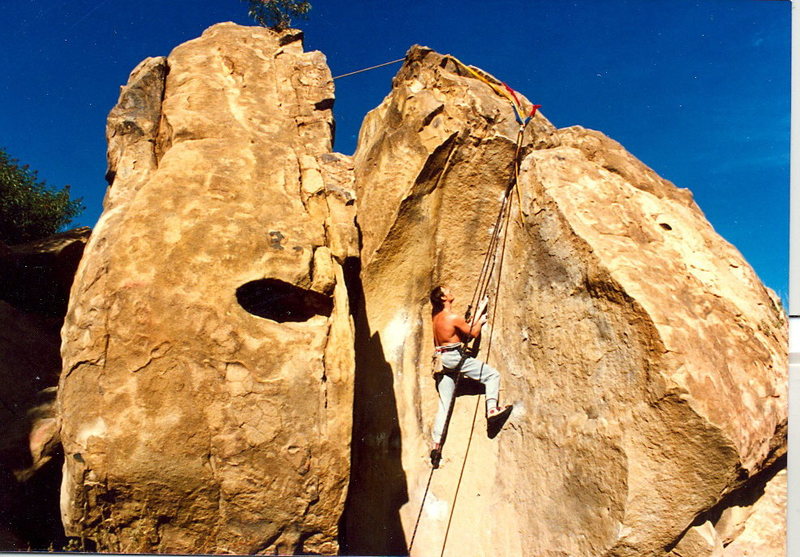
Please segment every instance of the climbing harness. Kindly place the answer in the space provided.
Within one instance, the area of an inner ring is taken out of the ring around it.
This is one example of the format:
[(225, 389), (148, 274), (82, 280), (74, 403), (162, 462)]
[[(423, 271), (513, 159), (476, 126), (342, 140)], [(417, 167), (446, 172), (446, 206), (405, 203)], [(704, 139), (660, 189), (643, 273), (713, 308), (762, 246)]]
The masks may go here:
[[(522, 210), (518, 181), (521, 161), (520, 157), (525, 129), (541, 106), (533, 104), (529, 111), (525, 111), (516, 93), (509, 86), (502, 82), (502, 88), (493, 83), (483, 74), (452, 56), (447, 56), (489, 86), (498, 94), (509, 100), (514, 110), (515, 117), (519, 125), (513, 164), (514, 172), (505, 191), (475, 289), (465, 314), (465, 320), (469, 323), (471, 319), (472, 308), (486, 295), (496, 264), (498, 269), (492, 314), (493, 323), (496, 315), (506, 245), (511, 214), (510, 205), (514, 192), (516, 192), (521, 216)], [(426, 484), (412, 536), (407, 549), (410, 555), (434, 472), (438, 468), (454, 407), (459, 382), (462, 375), (460, 371), (466, 358), (476, 354), (475, 339), (471, 339), (472, 345), (461, 345), (461, 359), (456, 367), (446, 372), (455, 373), (454, 387), (438, 448), (431, 451), (431, 470)], [(471, 444), (480, 403), (479, 396), (474, 410), (471, 428), (454, 496), (442, 545), (441, 556), (444, 554), (455, 508)], [(491, 351), (493, 328), (489, 332), (485, 358), (482, 360), (481, 373)], [(497, 259), (498, 245), (500, 249), (499, 266)]]

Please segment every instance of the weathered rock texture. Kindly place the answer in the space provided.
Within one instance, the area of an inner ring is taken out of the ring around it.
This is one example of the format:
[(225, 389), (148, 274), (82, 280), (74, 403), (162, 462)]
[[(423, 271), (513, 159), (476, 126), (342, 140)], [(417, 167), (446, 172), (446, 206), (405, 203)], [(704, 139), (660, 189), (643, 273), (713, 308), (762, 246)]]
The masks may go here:
[[(135, 69), (108, 121), (110, 192), (78, 273), (63, 334), (63, 369), (58, 401), (66, 455), (61, 508), (67, 532), (101, 550), (124, 551), (404, 554), (429, 475), (428, 448), (437, 399), (430, 371), (429, 291), (442, 282), (454, 288), (464, 309), (474, 289), (503, 195), (513, 175), (518, 127), (509, 102), (451, 58), (413, 47), (386, 100), (366, 117), (354, 158), (331, 153), (333, 83), (320, 53), (302, 53), (299, 34), (221, 24), (162, 58), (148, 59)], [(413, 549), (415, 555), (439, 554), (451, 510), (447, 555), (627, 556), (731, 554), (761, 511), (748, 511), (786, 451), (786, 319), (774, 294), (765, 289), (739, 253), (714, 232), (688, 192), (666, 182), (612, 140), (584, 128), (557, 129), (538, 114), (522, 136), (521, 172), (508, 228), (502, 278), (491, 280), (494, 334), (484, 333), (481, 353), (504, 374), (502, 398), (516, 407), (500, 437), (489, 439), (479, 415), (456, 509), (452, 503), (479, 396), (459, 397), (440, 470), (434, 476)]]
[[(447, 555), (631, 556), (666, 555), (698, 517), (785, 453), (786, 403), (786, 318), (775, 295), (764, 288), (738, 251), (716, 234), (686, 190), (677, 189), (602, 134), (577, 127), (558, 131), (539, 114), (525, 131), (518, 201), (514, 200), (501, 283), (491, 282), (495, 335), (484, 334), (481, 353), (504, 374), (501, 398), (516, 405), (510, 421), (497, 439), (489, 439), (479, 415), (447, 544)], [(362, 244), (361, 274), (365, 309), (356, 324), (369, 344), (358, 343), (353, 477), (347, 521), (347, 546), (357, 553), (398, 553), (410, 539), (428, 475), (427, 449), (437, 401), (430, 373), (431, 338), (427, 297), (432, 287), (443, 282), (454, 289), (464, 309), (475, 286), (502, 195), (512, 174), (517, 126), (509, 103), (447, 57), (416, 47), (395, 79), (391, 94), (365, 119), (354, 159)], [(414, 555), (439, 554), (476, 405), (476, 397), (460, 397), (457, 402), (441, 470), (435, 473), (415, 542)], [(368, 528), (379, 517), (385, 528)]]
[(320, 52), (303, 53), (300, 33), (218, 24), (163, 58), (148, 59), (134, 70), (109, 118), (109, 177), (113, 178), (102, 215), (78, 272), (63, 333), (63, 371), (58, 400), (66, 458), (62, 498), (63, 518), (68, 534), (88, 539), (99, 550), (152, 552), (337, 552), (337, 522), (342, 511), (349, 472), (353, 370), (353, 335), (342, 264), (358, 251), (347, 158), (330, 155), (333, 89), (329, 71)]
[(787, 473), (785, 469), (780, 471), (767, 483), (759, 497), (750, 505), (745, 507), (733, 506), (726, 510), (728, 515), (723, 515), (725, 530), (717, 526), (718, 534), (726, 545), (721, 557), (783, 557), (786, 553)]

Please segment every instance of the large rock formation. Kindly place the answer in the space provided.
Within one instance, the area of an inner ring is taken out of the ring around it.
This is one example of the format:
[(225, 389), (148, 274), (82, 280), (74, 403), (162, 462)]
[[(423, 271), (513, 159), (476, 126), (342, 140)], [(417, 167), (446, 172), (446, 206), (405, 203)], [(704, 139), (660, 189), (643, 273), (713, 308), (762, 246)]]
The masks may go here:
[(754, 481), (726, 497), (713, 509), (697, 518), (693, 527), (686, 532), (668, 555), (672, 557), (680, 557), (688, 555), (695, 557), (785, 557), (786, 550), (787, 475), (785, 457)]
[(103, 213), (79, 269), (63, 334), (63, 373), (58, 397), (66, 458), (62, 498), (63, 519), (69, 535), (83, 538), (98, 550), (130, 552), (337, 552), (337, 528), (349, 475), (353, 361), (353, 335), (342, 265), (357, 249), (352, 200), (340, 168), (348, 163), (331, 154), (333, 81), (319, 52), (303, 53), (300, 33), (218, 24), (164, 58), (148, 59), (135, 69), (109, 118), (109, 177), (113, 178)]
[(723, 515), (722, 519), (728, 518), (724, 524), (726, 528), (720, 532), (717, 528), (718, 536), (724, 544), (723, 557), (764, 557), (773, 556), (780, 557), (786, 555), (787, 509), (787, 471), (783, 468), (764, 487), (750, 505), (745, 507), (733, 506), (728, 509), (729, 513), (739, 519), (738, 521)]
[[(676, 189), (603, 134), (579, 128), (556, 130), (539, 114), (524, 132), (522, 170), (499, 284), (493, 278), (494, 334), (482, 342), (483, 353), (504, 375), (502, 398), (516, 405), (509, 423), (497, 439), (489, 439), (479, 416), (447, 542), (448, 554), (616, 556), (665, 555), (697, 518), (785, 453), (786, 401), (786, 320), (776, 296), (764, 288), (739, 252), (715, 233), (686, 190)], [(517, 129), (510, 103), (449, 58), (418, 47), (411, 51), (386, 100), (365, 118), (355, 159), (358, 217), (363, 237), (361, 277), (366, 309), (359, 324), (372, 344), (357, 346), (358, 376), (368, 377), (356, 388), (354, 485), (370, 496), (352, 494), (347, 537), (356, 553), (399, 552), (410, 539), (428, 477), (427, 449), (437, 400), (430, 374), (429, 290), (438, 283), (450, 284), (465, 305), (474, 290), (502, 196), (512, 175)], [(415, 555), (437, 554), (441, 549), (476, 404), (475, 396), (458, 398), (441, 470), (434, 475), (414, 546)], [(366, 528), (377, 514), (389, 525), (383, 531)], [(381, 479), (375, 467), (404, 471)], [(362, 401), (359, 393), (392, 392)], [(388, 417), (381, 410), (396, 402)]]
[[(465, 309), (488, 250), (502, 196), (512, 181), (519, 128), (508, 100), (452, 58), (417, 46), (410, 51), (387, 99), (365, 119), (354, 158), (331, 153), (333, 83), (320, 53), (303, 53), (298, 34), (220, 24), (163, 58), (148, 59), (135, 69), (108, 121), (110, 192), (81, 266), (63, 333), (63, 370), (58, 399), (66, 459), (61, 507), (68, 534), (90, 540), (98, 550), (127, 551), (402, 554), (409, 543), (429, 476), (428, 448), (437, 399), (430, 373), (429, 291), (438, 283), (451, 285)], [(494, 259), (491, 335), (485, 332), (481, 353), (504, 374), (502, 398), (516, 407), (500, 437), (487, 437), (480, 415), (473, 434), (471, 421), (480, 397), (459, 397), (439, 472), (434, 474), (415, 540), (414, 555), (438, 554), (452, 513), (446, 554), (570, 556), (710, 555), (748, 530), (742, 508), (783, 462), (786, 420), (786, 319), (774, 294), (765, 289), (740, 254), (713, 231), (687, 190), (678, 190), (602, 134), (576, 127), (559, 131), (538, 114), (521, 136), (521, 167), (502, 261)], [(452, 504), (469, 438), (472, 443), (456, 507)]]

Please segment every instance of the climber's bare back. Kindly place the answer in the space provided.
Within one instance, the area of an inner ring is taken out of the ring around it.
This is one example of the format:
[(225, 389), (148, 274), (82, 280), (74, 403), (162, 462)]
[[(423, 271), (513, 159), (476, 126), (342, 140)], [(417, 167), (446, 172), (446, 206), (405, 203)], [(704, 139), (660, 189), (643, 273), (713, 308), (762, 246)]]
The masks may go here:
[(443, 286), (441, 300), (442, 308), (432, 316), (433, 333), (435, 345), (440, 346), (461, 342), (466, 342), (470, 339), (479, 335), (482, 327), (486, 320), (485, 312), (488, 299), (484, 298), (479, 304), (477, 313), (479, 317), (470, 324), (461, 316), (453, 312), (451, 304), (455, 298), (449, 288)]
[(469, 338), (469, 327), (465, 320), (457, 314), (443, 310), (432, 317), (434, 341), (437, 346), (441, 346), (449, 344), (461, 342)]

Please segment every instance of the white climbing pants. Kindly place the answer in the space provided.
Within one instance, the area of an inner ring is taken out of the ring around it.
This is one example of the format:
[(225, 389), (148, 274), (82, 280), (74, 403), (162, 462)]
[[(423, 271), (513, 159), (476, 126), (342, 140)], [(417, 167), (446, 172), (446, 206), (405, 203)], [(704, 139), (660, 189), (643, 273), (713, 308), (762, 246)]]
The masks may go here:
[[(479, 381), (485, 386), (487, 412), (498, 405), (498, 398), (500, 383), (500, 375), (498, 371), (476, 358), (466, 357), (459, 372), (470, 378)], [(455, 383), (455, 376), (450, 373), (445, 373), (440, 376), (437, 387), (439, 395), (439, 405), (433, 428), (432, 436), (435, 443), (440, 443), (450, 403), (454, 395)], [(441, 356), (441, 360), (444, 371), (453, 370), (462, 358), (460, 352), (456, 350), (444, 352)]]

